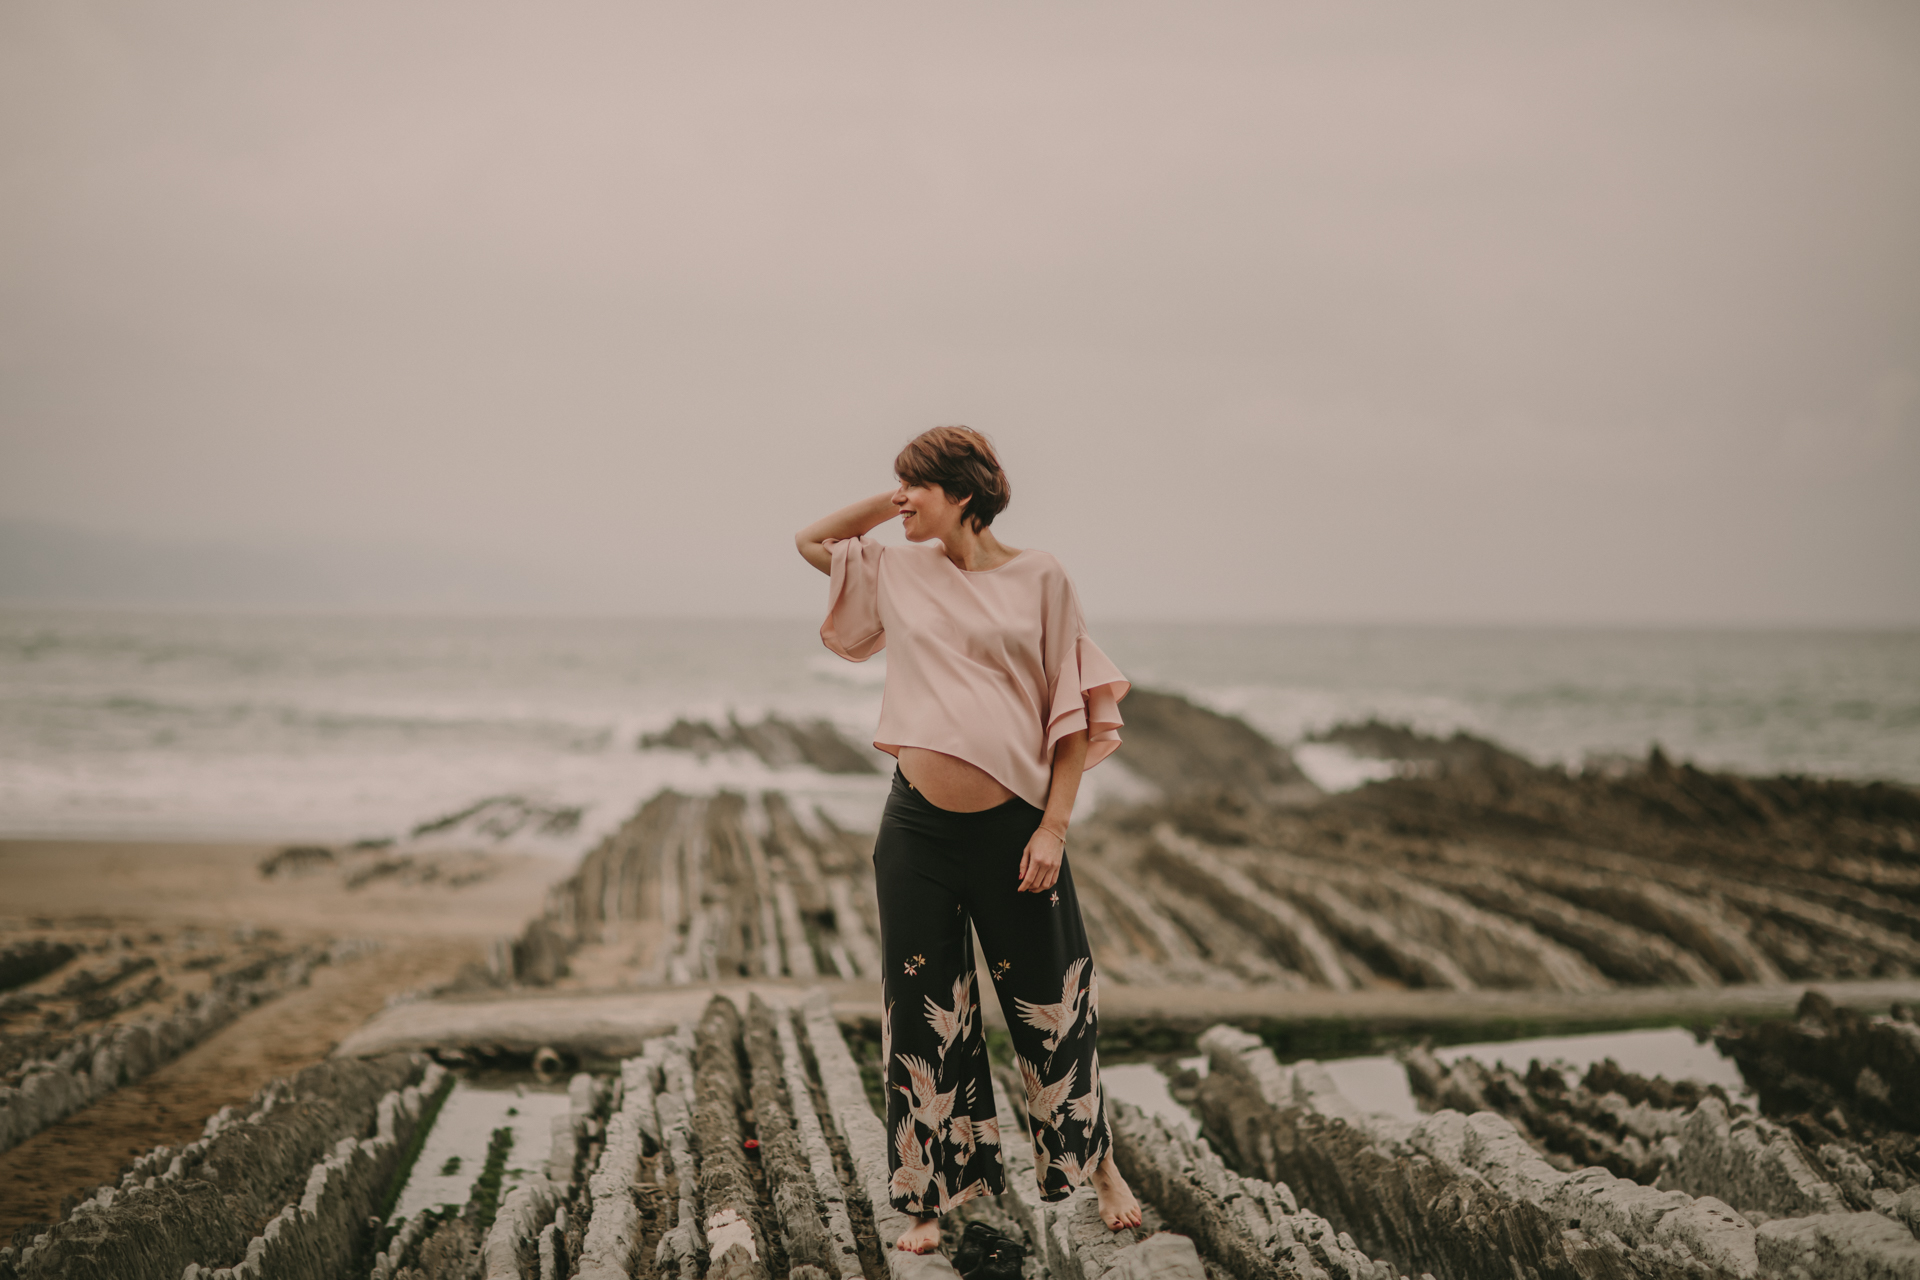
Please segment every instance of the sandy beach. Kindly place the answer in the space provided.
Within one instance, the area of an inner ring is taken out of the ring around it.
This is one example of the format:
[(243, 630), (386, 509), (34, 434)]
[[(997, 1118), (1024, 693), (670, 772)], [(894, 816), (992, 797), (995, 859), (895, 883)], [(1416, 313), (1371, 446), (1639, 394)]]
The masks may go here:
[(259, 863), (284, 845), (269, 844), (0, 840), (0, 882), (6, 886), (0, 925), (14, 929), (33, 918), (60, 920), (97, 916), (153, 925), (219, 927), (249, 923), (293, 934), (334, 937), (485, 939), (515, 931), (537, 906), (544, 887), (571, 869), (552, 860), (495, 853), (475, 854), (437, 853), (417, 864), (482, 869), (485, 877), (455, 888), (395, 875), (376, 876), (354, 890), (343, 883), (351, 863), (336, 868), (341, 874), (262, 876)]
[[(423, 859), (376, 852), (306, 872), (264, 876), (260, 865), (283, 846), (255, 844), (0, 840), (1, 946), (30, 936), (73, 940), (131, 965), (151, 958), (163, 993), (103, 1021), (150, 1015), (207, 981), (209, 958), (235, 955), (237, 937), (251, 947), (285, 950), (358, 938), (376, 944), (315, 968), (305, 983), (248, 1011), (177, 1058), (0, 1154), (0, 1233), (56, 1218), (61, 1199), (112, 1181), (127, 1158), (161, 1144), (176, 1144), (199, 1135), (206, 1118), (226, 1105), (244, 1103), (263, 1083), (325, 1058), (336, 1044), (394, 997), (449, 982), (467, 965), (484, 963), (489, 941), (516, 932), (564, 867), (539, 857), (439, 852)], [(6, 1025), (13, 1034), (45, 1012), (20, 1010)], [(348, 887), (350, 877), (383, 866), (396, 866)]]

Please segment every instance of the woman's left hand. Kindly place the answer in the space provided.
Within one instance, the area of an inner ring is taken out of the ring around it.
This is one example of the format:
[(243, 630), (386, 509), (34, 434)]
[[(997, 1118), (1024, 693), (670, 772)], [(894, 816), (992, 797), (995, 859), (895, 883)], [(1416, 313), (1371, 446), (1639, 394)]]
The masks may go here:
[(1037, 829), (1026, 844), (1020, 866), (1019, 891), (1039, 893), (1051, 890), (1057, 881), (1064, 857), (1065, 843), (1063, 837), (1043, 826)]

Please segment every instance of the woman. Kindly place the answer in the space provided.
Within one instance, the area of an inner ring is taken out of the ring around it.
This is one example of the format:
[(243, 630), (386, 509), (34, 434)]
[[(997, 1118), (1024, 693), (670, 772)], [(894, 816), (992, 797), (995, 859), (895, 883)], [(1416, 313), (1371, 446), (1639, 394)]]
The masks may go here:
[[(978, 932), (1019, 1059), (1042, 1199), (1058, 1201), (1089, 1181), (1097, 1190), (1103, 1219), (1113, 1231), (1140, 1224), (1139, 1206), (1113, 1161), (1096, 1051), (1098, 987), (1065, 853), (1066, 832), (1083, 772), (1119, 747), (1117, 707), (1130, 685), (1087, 635), (1075, 593), (1060, 563), (1046, 552), (1006, 547), (989, 529), (1010, 498), (1010, 485), (987, 438), (965, 427), (940, 427), (914, 438), (895, 460), (899, 486), (824, 517), (796, 535), (801, 556), (832, 579), (822, 641), (839, 656), (861, 662), (886, 646), (890, 656), (876, 746), (899, 760), (874, 853), (883, 951), (883, 1038), (893, 1204), (918, 1220), (897, 1242), (899, 1249), (927, 1253), (939, 1244), (938, 1214), (971, 1198), (1004, 1190), (999, 1128), (975, 991), (970, 926)], [(909, 545), (886, 547), (863, 536), (897, 514)]]

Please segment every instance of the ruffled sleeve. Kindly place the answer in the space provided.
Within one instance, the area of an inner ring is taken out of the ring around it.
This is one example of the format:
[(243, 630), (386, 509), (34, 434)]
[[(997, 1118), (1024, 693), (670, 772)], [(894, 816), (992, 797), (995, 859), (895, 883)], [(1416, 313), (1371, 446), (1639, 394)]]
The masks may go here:
[(832, 652), (851, 661), (864, 661), (885, 647), (885, 635), (879, 608), (879, 573), (885, 547), (862, 536), (834, 541), (830, 546), (831, 570), (828, 612), (820, 632), (824, 645)]
[(1058, 741), (1084, 728), (1090, 734), (1086, 768), (1091, 768), (1119, 748), (1122, 719), (1118, 704), (1130, 690), (1130, 683), (1093, 641), (1086, 629), (1073, 588), (1063, 577), (1059, 586), (1060, 599), (1050, 602), (1046, 612), (1048, 630), (1046, 659), (1050, 705), (1044, 756), (1050, 762)]

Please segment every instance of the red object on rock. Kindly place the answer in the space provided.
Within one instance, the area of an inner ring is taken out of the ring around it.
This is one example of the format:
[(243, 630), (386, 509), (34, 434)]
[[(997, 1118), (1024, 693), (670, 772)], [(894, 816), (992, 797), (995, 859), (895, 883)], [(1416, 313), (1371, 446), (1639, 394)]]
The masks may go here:
[(743, 1146), (750, 1150), (757, 1149), (760, 1145), (756, 1139), (748, 1138), (743, 1141)]

